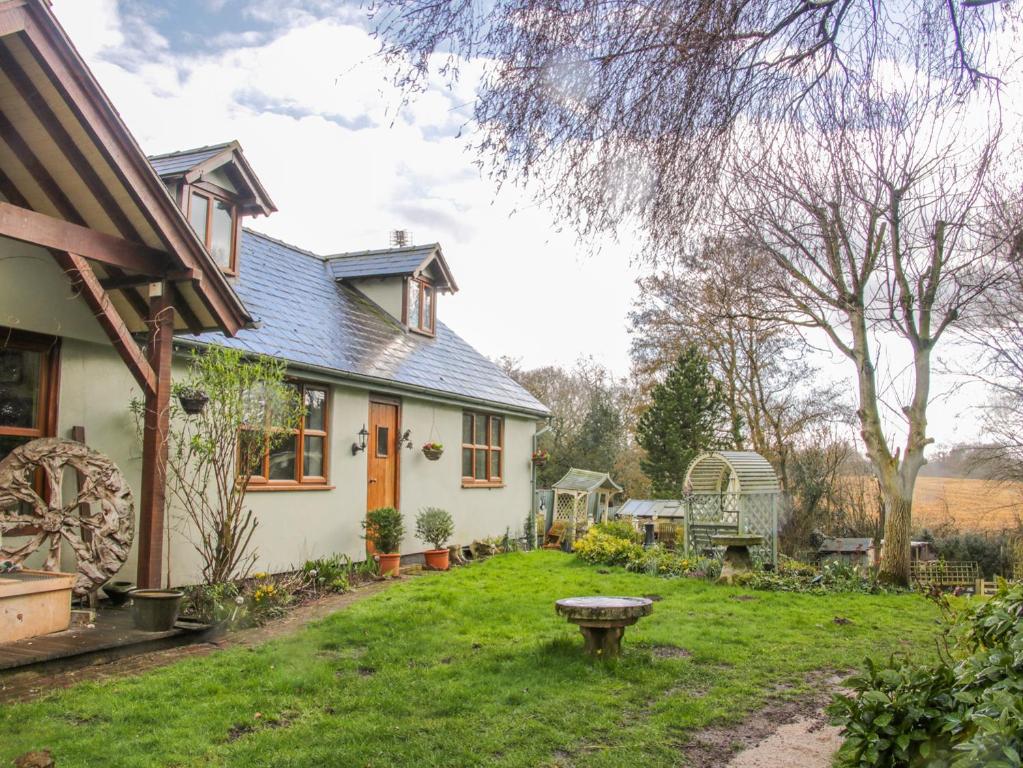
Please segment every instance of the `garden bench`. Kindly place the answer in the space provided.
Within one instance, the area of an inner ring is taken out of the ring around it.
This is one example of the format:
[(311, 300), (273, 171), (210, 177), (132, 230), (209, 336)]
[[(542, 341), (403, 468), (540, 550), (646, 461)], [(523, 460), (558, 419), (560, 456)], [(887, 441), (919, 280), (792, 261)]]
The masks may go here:
[(695, 523), (688, 526), (688, 533), (693, 551), (704, 554), (714, 554), (717, 550), (711, 540), (716, 536), (738, 535), (738, 525), (726, 525), (718, 523)]

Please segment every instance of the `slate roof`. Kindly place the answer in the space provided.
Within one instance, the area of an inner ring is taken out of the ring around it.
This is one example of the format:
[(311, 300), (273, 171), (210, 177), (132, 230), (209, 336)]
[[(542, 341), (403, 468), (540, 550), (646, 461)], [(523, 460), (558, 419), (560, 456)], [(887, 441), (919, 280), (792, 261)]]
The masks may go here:
[(437, 243), (419, 246), (388, 250), (358, 252), (328, 257), (328, 267), (334, 279), (408, 275), (418, 270), (427, 259), (431, 257), (437, 248)]
[(231, 141), (219, 144), (151, 156), (148, 159), (158, 175), (163, 176), (172, 175), (186, 172), (221, 152), (231, 145)]
[(547, 415), (547, 408), (439, 320), (434, 338), (409, 332), (393, 318), (358, 291), (333, 278), (325, 258), (247, 229), (243, 230), (239, 259), (240, 273), (234, 288), (260, 327), (241, 331), (232, 339), (209, 333), (197, 338), (203, 343), (218, 343), (256, 353), (280, 358), (299, 366), (312, 366), (395, 384), (423, 388), (439, 394), (508, 407), (538, 415)]

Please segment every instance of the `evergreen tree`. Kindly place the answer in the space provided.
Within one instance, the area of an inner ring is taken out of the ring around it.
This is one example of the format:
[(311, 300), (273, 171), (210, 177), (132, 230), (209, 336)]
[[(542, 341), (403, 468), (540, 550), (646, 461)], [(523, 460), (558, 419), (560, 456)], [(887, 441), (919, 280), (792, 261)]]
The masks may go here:
[(571, 443), (568, 458), (570, 464), (578, 468), (610, 473), (624, 447), (624, 421), (611, 392), (598, 386), (590, 397), (589, 407), (577, 434)]
[(685, 473), (691, 460), (701, 452), (719, 446), (722, 442), (722, 431), (729, 431), (726, 399), (719, 382), (712, 376), (708, 362), (695, 345), (689, 345), (683, 349), (664, 381), (653, 388), (651, 405), (640, 417), (637, 429), (637, 440), (647, 453), (640, 465), (651, 481), (654, 496), (658, 498), (681, 498)]

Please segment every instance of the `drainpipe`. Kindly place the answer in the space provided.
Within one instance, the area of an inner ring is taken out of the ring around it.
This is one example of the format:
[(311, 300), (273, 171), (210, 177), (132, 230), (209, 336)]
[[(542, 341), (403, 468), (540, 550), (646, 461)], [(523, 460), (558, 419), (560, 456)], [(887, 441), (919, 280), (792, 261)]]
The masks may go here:
[(532, 455), (537, 452), (538, 438), (551, 430), (551, 417), (548, 415), (546, 425), (541, 429), (535, 432), (532, 438), (531, 469), (531, 479), (530, 483), (531, 491), (531, 514), (530, 519), (532, 527), (532, 534), (527, 536), (527, 543), (531, 543), (534, 550), (538, 545), (536, 539), (535, 520), (537, 511), (536, 500), (536, 464), (532, 460)]

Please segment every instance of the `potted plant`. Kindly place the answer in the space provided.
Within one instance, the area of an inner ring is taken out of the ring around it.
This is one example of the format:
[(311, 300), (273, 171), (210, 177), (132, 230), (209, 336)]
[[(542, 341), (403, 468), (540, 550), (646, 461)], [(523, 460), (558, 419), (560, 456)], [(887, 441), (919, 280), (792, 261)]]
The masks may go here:
[(422, 446), (422, 452), (427, 459), (431, 461), (435, 461), (441, 458), (444, 449), (442, 444), (438, 442), (428, 442)]
[(544, 449), (538, 449), (532, 453), (532, 460), (535, 465), (539, 467), (542, 467), (546, 465), (550, 457), (550, 455), (548, 451)]
[(181, 602), (184, 596), (183, 592), (172, 589), (135, 589), (130, 594), (132, 604), (134, 625), (140, 630), (154, 632), (170, 631), (177, 620)]
[(418, 539), (433, 545), (434, 549), (425, 552), (426, 566), (431, 569), (444, 571), (449, 569), (449, 551), (446, 544), (455, 531), (452, 516), (445, 510), (434, 507), (429, 507), (420, 511), (416, 519), (416, 531)]
[(379, 563), (381, 575), (398, 575), (400, 563), (400, 544), (405, 532), (404, 521), (400, 512), (391, 506), (370, 511), (362, 525), (366, 532), (365, 537), (375, 551)]
[(187, 415), (196, 415), (202, 412), (206, 406), (209, 400), (207, 393), (198, 387), (190, 386), (182, 386), (177, 388), (177, 395), (180, 405)]

